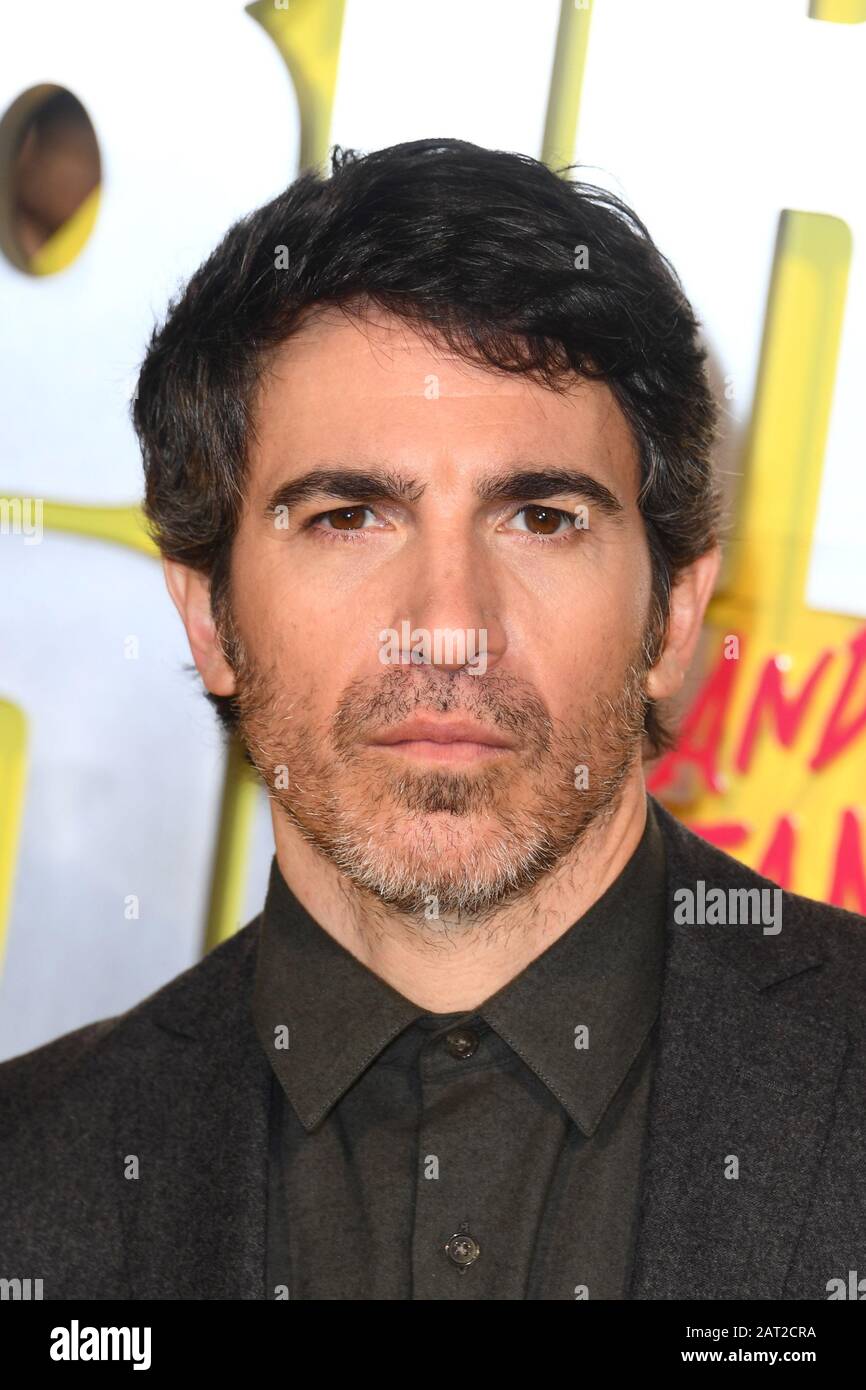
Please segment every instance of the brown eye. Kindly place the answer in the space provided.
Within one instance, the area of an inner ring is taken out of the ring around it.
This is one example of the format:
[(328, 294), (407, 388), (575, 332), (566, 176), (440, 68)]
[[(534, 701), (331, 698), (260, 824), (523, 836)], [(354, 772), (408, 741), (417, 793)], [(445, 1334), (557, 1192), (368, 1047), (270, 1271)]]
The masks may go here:
[(364, 529), (364, 515), (369, 509), (365, 507), (353, 507), (324, 513), (318, 520), (328, 520), (328, 529), (345, 530)]
[(529, 505), (522, 508), (517, 515), (523, 517), (526, 524), (526, 529), (533, 534), (545, 536), (555, 535), (570, 518), (562, 509), (548, 508), (537, 505)]

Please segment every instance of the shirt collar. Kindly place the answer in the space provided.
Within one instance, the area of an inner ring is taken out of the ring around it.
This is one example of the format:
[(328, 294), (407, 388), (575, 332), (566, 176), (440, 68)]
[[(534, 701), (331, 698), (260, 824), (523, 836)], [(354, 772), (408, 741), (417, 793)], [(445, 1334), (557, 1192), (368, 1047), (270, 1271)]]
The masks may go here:
[[(645, 1042), (659, 1010), (664, 943), (664, 844), (649, 796), (643, 838), (618, 877), (584, 915), (504, 987), (473, 1011), (447, 1018), (481, 1018), (526, 1062), (558, 1099), (584, 1134), (592, 1135)], [(305, 1128), (312, 1131), (381, 1051), (418, 1018), (436, 1018), (387, 984), (347, 950), (308, 914), (286, 883), (274, 855), (261, 923), (252, 1012), (259, 1039), (284, 1091)]]
[(641, 841), (617, 878), (579, 920), (505, 987), (479, 1007), (478, 1012), (548, 1086), (586, 1136), (593, 1134), (645, 1043), (659, 1012), (664, 959), (666, 890), (664, 841), (648, 797), (647, 822)]

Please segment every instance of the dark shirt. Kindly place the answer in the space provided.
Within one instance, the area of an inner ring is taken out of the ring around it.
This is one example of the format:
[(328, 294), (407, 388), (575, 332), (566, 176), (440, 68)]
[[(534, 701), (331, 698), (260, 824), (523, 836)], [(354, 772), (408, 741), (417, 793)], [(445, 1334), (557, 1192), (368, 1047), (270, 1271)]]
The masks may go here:
[(649, 798), (642, 840), (617, 879), (591, 908), (510, 982), (472, 1011), (430, 1014), (385, 983), (311, 918), (290, 891), (274, 858), (262, 921), (253, 1009), (256, 1030), (274, 1071), (270, 1124), (267, 1279), (270, 1297), (298, 1299), (620, 1299), (628, 1297), (664, 954), (664, 846)]

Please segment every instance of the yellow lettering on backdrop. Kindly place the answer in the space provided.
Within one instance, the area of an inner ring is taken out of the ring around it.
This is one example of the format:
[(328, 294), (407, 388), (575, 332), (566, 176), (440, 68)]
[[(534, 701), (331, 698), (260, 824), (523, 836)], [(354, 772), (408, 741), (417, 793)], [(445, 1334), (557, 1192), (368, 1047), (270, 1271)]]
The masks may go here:
[(810, 610), (804, 598), (843, 319), (852, 238), (845, 222), (825, 215), (786, 211), (782, 217), (766, 319), (755, 404), (744, 465), (745, 490), (729, 556), (729, 574), (710, 606), (708, 617), (709, 672), (682, 725), (677, 747), (659, 762), (648, 782), (659, 797), (686, 786), (673, 803), (679, 815), (704, 835), (785, 887), (866, 914), (866, 880), (863, 873), (862, 802), (866, 773), (866, 629), (859, 619)]

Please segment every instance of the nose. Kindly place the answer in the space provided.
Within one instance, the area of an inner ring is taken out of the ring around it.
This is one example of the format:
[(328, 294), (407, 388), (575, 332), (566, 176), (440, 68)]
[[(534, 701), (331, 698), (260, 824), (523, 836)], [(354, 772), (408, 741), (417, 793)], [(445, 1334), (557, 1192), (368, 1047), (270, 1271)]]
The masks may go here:
[(400, 614), (401, 648), (405, 650), (405, 637), (410, 638), (414, 664), (429, 665), (445, 671), (465, 670), (481, 676), (502, 660), (506, 647), (506, 628), (502, 618), (493, 560), (470, 529), (445, 528), (420, 539), (407, 563), (401, 591), (407, 595), (404, 612)]

